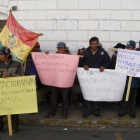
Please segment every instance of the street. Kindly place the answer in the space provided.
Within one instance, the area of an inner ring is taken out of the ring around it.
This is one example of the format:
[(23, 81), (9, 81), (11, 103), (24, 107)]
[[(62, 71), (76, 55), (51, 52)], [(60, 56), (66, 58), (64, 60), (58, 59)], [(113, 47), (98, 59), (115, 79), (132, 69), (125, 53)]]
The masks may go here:
[(99, 128), (95, 129), (91, 128), (82, 128), (74, 127), (76, 128), (68, 127), (57, 127), (39, 126), (20, 126), (20, 127), (19, 131), (12, 136), (13, 137), (8, 136), (8, 132), (6, 127), (3, 133), (2, 131), (0, 134), (0, 140), (140, 140), (140, 129), (138, 128), (118, 128), (114, 129), (110, 128)]

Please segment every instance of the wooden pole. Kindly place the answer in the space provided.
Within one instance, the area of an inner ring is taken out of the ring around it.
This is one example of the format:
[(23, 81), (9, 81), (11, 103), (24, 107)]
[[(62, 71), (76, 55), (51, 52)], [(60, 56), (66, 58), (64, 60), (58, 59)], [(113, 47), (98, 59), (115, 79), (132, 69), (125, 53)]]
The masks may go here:
[(130, 91), (132, 80), (132, 76), (129, 76), (129, 79), (128, 84), (126, 97), (125, 101), (128, 101), (129, 99)]
[(12, 13), (12, 9), (11, 10), (10, 8), (9, 13)]
[(8, 119), (8, 126), (9, 132), (9, 136), (12, 136), (13, 134), (12, 130), (12, 126), (11, 115), (7, 115)]
[(43, 34), (41, 33), (38, 35), (43, 36)]
[(109, 48), (110, 51), (118, 51), (118, 48)]

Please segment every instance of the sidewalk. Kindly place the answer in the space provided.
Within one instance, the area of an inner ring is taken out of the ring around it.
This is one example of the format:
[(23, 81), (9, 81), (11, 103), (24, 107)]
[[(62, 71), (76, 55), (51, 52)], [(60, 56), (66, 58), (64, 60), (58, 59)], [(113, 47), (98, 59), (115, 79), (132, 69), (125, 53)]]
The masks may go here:
[(125, 117), (119, 118), (117, 116), (119, 107), (114, 103), (108, 103), (101, 107), (101, 111), (102, 117), (97, 118), (93, 115), (91, 115), (86, 119), (84, 119), (80, 116), (82, 116), (83, 107), (79, 107), (76, 103), (70, 106), (69, 115), (67, 119), (62, 118), (61, 115), (61, 108), (59, 108), (58, 107), (56, 116), (55, 116), (51, 118), (46, 118), (45, 116), (47, 113), (49, 108), (47, 104), (43, 103), (40, 105), (39, 106), (39, 112), (34, 114), (21, 114), (20, 117), (20, 123), (24, 125), (39, 125), (62, 126), (82, 127), (102, 127), (100, 128), (109, 127), (140, 127), (140, 107), (137, 107), (136, 110), (136, 117), (135, 119), (131, 119), (129, 115), (123, 116)]

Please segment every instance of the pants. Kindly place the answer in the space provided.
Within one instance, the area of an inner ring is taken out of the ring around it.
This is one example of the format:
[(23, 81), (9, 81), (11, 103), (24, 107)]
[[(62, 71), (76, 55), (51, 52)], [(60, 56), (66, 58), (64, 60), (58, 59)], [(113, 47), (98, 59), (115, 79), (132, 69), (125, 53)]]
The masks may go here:
[(131, 114), (135, 114), (136, 99), (136, 97), (138, 90), (137, 88), (131, 88), (130, 90), (129, 101), (127, 102), (125, 101), (126, 93), (126, 88), (124, 94), (123, 99), (120, 104), (119, 114), (120, 113), (121, 114), (125, 114), (129, 112)]
[(62, 113), (68, 113), (69, 103), (69, 88), (63, 88), (51, 87), (51, 101), (50, 112), (51, 114), (55, 114), (56, 112), (58, 101), (58, 95), (61, 94), (62, 98)]
[[(19, 125), (19, 115), (11, 115), (12, 125), (13, 130), (14, 129), (18, 129)], [(0, 116), (0, 129), (2, 130), (4, 126), (4, 124), (3, 120), (4, 116)]]
[(84, 114), (87, 115), (92, 113), (97, 114), (101, 113), (100, 112), (100, 107), (99, 109), (100, 103), (101, 102), (90, 101), (84, 100)]

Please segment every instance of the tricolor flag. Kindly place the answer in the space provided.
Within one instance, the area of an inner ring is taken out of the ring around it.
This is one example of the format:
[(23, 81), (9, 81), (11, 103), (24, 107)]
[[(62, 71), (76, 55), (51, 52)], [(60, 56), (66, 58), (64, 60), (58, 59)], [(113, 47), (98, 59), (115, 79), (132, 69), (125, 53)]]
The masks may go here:
[(12, 14), (12, 12), (10, 12), (8, 19), (5, 26), (4, 27), (0, 34), (0, 47), (6, 46), (7, 47), (10, 49), (13, 57), (13, 59), (15, 59), (22, 63), (23, 63), (30, 52), (38, 40), (40, 34), (35, 33), (28, 30), (27, 30), (20, 25), (19, 24), (16, 20)]

